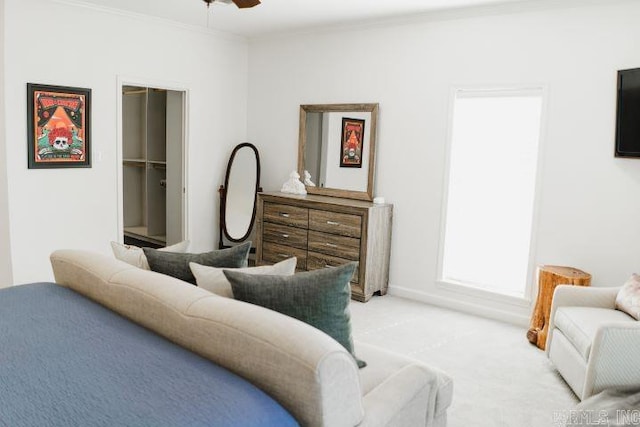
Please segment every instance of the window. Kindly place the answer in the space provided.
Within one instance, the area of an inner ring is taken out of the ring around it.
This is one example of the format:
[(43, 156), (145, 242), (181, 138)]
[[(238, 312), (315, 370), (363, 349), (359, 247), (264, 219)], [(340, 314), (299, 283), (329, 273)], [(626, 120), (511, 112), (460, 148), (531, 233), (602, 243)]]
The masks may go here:
[(506, 295), (524, 298), (529, 268), (543, 94), (542, 88), (522, 90), (457, 90), (455, 94), (452, 120), (448, 190), (441, 271), (443, 282), (464, 285)]

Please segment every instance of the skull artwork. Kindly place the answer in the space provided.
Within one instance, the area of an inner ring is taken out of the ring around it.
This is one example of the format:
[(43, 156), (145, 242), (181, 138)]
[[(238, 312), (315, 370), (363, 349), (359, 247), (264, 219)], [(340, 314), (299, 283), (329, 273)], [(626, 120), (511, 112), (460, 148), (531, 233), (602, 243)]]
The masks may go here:
[(71, 132), (65, 128), (57, 128), (50, 132), (48, 136), (50, 144), (54, 150), (63, 151), (69, 150), (71, 144), (72, 136)]

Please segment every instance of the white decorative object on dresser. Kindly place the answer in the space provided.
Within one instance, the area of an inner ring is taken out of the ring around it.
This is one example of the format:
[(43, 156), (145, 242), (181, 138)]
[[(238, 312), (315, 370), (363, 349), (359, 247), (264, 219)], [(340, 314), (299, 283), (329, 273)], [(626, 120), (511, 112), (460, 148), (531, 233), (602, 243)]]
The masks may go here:
[(374, 293), (386, 294), (388, 283), (392, 217), (393, 206), (389, 204), (375, 204), (365, 201), (315, 195), (294, 195), (282, 193), (259, 193), (256, 220), (256, 265), (272, 264), (293, 256), (298, 258), (297, 269), (301, 271), (332, 267), (352, 261), (359, 262), (351, 282), (351, 290), (352, 298), (364, 302), (368, 301)]

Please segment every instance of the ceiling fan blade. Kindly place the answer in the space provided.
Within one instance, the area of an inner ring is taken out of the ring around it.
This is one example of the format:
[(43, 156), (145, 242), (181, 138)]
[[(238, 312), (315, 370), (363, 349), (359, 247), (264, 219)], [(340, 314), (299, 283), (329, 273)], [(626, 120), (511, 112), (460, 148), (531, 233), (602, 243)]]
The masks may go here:
[(233, 1), (239, 9), (240, 8), (250, 8), (259, 5), (261, 2), (258, 0), (233, 0)]

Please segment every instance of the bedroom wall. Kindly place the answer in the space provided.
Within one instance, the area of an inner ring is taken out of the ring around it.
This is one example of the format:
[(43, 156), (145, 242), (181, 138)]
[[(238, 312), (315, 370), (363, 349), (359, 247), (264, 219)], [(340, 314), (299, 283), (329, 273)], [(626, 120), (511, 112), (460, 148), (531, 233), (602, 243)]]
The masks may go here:
[[(7, 185), (7, 177), (6, 172), (7, 162), (5, 146), (5, 119), (4, 98), (0, 95), (0, 288), (8, 286), (12, 283), (10, 243), (9, 220)], [(5, 67), (4, 54), (4, 44), (5, 40), (4, 33), (5, 23), (4, 4), (4, 0), (0, 0), (0, 87), (4, 94), (4, 71)]]
[[(77, 248), (109, 253), (109, 241), (118, 240), (117, 135), (117, 78), (122, 76), (189, 88), (187, 136), (189, 149), (187, 186), (189, 235), (195, 251), (211, 249), (217, 241), (217, 187), (222, 182), (227, 160), (233, 146), (246, 139), (247, 68), (247, 44), (243, 39), (199, 30), (165, 21), (77, 6), (72, 2), (41, 0), (5, 0), (6, 10), (5, 92), (7, 129), (8, 176), (14, 280), (16, 284), (52, 278), (48, 257), (57, 248)], [(28, 170), (26, 150), (26, 82), (63, 85), (91, 88), (93, 99), (92, 123), (93, 167), (89, 169)]]
[(380, 102), (380, 112), (376, 194), (395, 204), (391, 263), (390, 292), (395, 294), (526, 324), (531, 307), (500, 303), (492, 299), (471, 297), (443, 289), (436, 285), (444, 184), (450, 91), (457, 85), (544, 84), (549, 89), (546, 127), (543, 136), (535, 258), (536, 264), (570, 265), (592, 272), (595, 285), (621, 285), (640, 265), (637, 243), (640, 238), (640, 160), (615, 159), (613, 153), (617, 69), (639, 67), (640, 6), (637, 2), (615, 3), (607, 5), (522, 11), (518, 13), (487, 12), (474, 16), (453, 16), (439, 20), (424, 18), (389, 24), (259, 39), (250, 43), (248, 138), (271, 148), (262, 154), (265, 190), (277, 190), (297, 163), (298, 105), (314, 103)]

